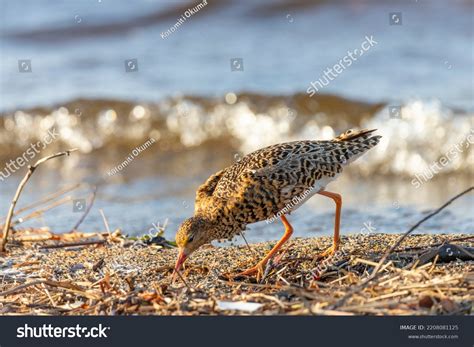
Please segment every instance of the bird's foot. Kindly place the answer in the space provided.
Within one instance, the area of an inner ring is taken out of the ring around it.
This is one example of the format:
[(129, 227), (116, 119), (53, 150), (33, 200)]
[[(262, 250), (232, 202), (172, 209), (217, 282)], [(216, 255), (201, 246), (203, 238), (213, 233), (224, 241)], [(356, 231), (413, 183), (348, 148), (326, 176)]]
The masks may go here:
[(322, 254), (317, 255), (315, 260), (319, 260), (327, 257), (331, 257), (337, 252), (339, 248), (339, 244), (337, 243), (338, 244), (334, 244), (321, 253)]
[(256, 278), (258, 282), (263, 275), (266, 262), (259, 262), (254, 266), (244, 271), (230, 277), (233, 279), (241, 277), (250, 276), (256, 274)]
[(249, 276), (257, 273), (257, 281), (259, 281), (267, 276), (271, 270), (273, 268), (280, 262), (284, 255), (285, 255), (286, 251), (283, 251), (282, 253), (274, 258), (266, 258), (257, 263), (254, 267), (248, 269), (232, 277), (235, 278), (245, 276)]
[(258, 282), (263, 279), (267, 277), (270, 272), (281, 260), (286, 252), (285, 250), (279, 255), (274, 258), (274, 254), (267, 255), (264, 259), (260, 260), (256, 265), (246, 270), (235, 275), (228, 274), (224, 275), (229, 279), (234, 279), (254, 275), (255, 273), (257, 274), (256, 279)]

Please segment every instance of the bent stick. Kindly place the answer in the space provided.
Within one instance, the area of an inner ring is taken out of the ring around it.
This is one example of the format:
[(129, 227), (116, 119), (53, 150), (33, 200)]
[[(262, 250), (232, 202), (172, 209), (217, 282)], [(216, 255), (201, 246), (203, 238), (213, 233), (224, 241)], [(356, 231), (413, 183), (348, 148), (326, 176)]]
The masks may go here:
[(14, 197), (11, 203), (7, 217), (4, 225), (3, 232), (3, 238), (0, 245), (0, 252), (4, 252), (8, 239), (10, 228), (12, 218), (16, 204), (23, 189), (26, 184), (38, 166), (43, 163), (51, 159), (65, 155), (69, 156), (71, 152), (78, 150), (76, 149), (71, 149), (66, 151), (57, 153), (40, 159), (33, 165), (28, 167), (28, 171), (20, 183), (18, 187)]

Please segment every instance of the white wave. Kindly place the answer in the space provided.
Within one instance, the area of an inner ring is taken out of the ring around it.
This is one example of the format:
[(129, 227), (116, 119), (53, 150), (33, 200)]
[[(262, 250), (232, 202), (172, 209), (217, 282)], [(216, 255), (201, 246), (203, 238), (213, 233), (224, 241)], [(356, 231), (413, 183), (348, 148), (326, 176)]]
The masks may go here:
[[(362, 126), (368, 128), (376, 128), (383, 137), (380, 143), (370, 152), (370, 160), (364, 161), (364, 169), (368, 172), (376, 170), (384, 173), (413, 175), (424, 171), (452, 149), (458, 151), (458, 155), (452, 156), (452, 160), (442, 169), (442, 173), (451, 173), (455, 171), (467, 171), (472, 170), (473, 166), (472, 146), (466, 140), (473, 131), (473, 114), (456, 114), (451, 110), (445, 107), (437, 100), (410, 100), (401, 107), (401, 119), (391, 119), (389, 115), (389, 107), (385, 107), (366, 123)], [(456, 145), (461, 149), (456, 149)]]
[[(388, 106), (359, 124), (352, 118), (328, 113), (301, 114), (287, 105), (290, 97), (273, 100), (264, 110), (256, 111), (257, 107), (254, 103), (241, 100), (230, 104), (223, 100), (194, 100), (184, 97), (164, 100), (156, 105), (129, 104), (127, 114), (119, 104), (115, 110), (113, 103), (108, 107), (96, 107), (93, 114), (72, 111), (65, 107), (59, 107), (44, 115), (19, 111), (3, 119), (4, 127), (0, 129), (0, 149), (25, 148), (29, 143), (42, 138), (53, 125), (60, 134), (60, 140), (50, 146), (59, 146), (77, 147), (87, 153), (100, 148), (130, 143), (151, 137), (158, 141), (164, 139), (186, 147), (197, 147), (211, 140), (228, 141), (241, 153), (248, 153), (262, 147), (287, 141), (309, 139), (330, 139), (351, 127), (376, 128), (383, 137), (379, 144), (351, 166), (351, 170), (366, 176), (373, 173), (412, 176), (428, 168), (456, 145), (463, 143), (472, 131), (474, 118), (472, 114), (458, 113), (444, 106), (437, 100), (409, 100), (402, 105), (401, 119), (390, 119)], [(466, 146), (441, 169), (441, 173), (472, 173), (473, 163), (472, 146)], [(91, 100), (89, 106), (96, 106)]]

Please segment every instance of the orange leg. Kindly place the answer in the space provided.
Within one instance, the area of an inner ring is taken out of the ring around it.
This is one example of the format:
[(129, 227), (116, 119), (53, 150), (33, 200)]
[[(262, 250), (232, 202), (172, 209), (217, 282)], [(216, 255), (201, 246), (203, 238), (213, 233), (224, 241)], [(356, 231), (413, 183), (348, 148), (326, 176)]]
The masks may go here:
[(340, 228), (340, 221), (342, 202), (342, 197), (338, 194), (326, 191), (322, 191), (318, 192), (318, 194), (329, 197), (334, 200), (336, 206), (335, 219), (334, 234), (333, 245), (318, 256), (318, 258), (325, 257), (334, 254), (338, 250), (340, 242), (339, 232)]
[(285, 232), (281, 239), (278, 242), (264, 258), (253, 267), (237, 275), (238, 276), (250, 275), (256, 272), (259, 273), (263, 273), (263, 269), (266, 264), (271, 257), (276, 253), (291, 236), (293, 232), (293, 228), (288, 221), (284, 215), (281, 215), (281, 219), (285, 228)]

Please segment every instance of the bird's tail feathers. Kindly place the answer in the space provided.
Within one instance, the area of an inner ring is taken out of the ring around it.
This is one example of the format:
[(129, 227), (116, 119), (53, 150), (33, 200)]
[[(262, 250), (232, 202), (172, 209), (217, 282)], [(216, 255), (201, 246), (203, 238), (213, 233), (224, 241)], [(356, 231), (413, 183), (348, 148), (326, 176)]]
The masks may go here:
[(354, 129), (350, 129), (345, 132), (334, 138), (334, 141), (352, 141), (362, 139), (366, 140), (365, 139), (369, 138), (372, 133), (378, 129), (370, 129), (372, 130), (366, 129), (358, 130)]
[(349, 164), (358, 158), (367, 151), (372, 148), (378, 144), (382, 136), (372, 136), (372, 133), (378, 129), (367, 130), (369, 129), (358, 130), (350, 129), (333, 139), (333, 141), (338, 143), (346, 149), (346, 153), (342, 156), (346, 159), (345, 164)]

